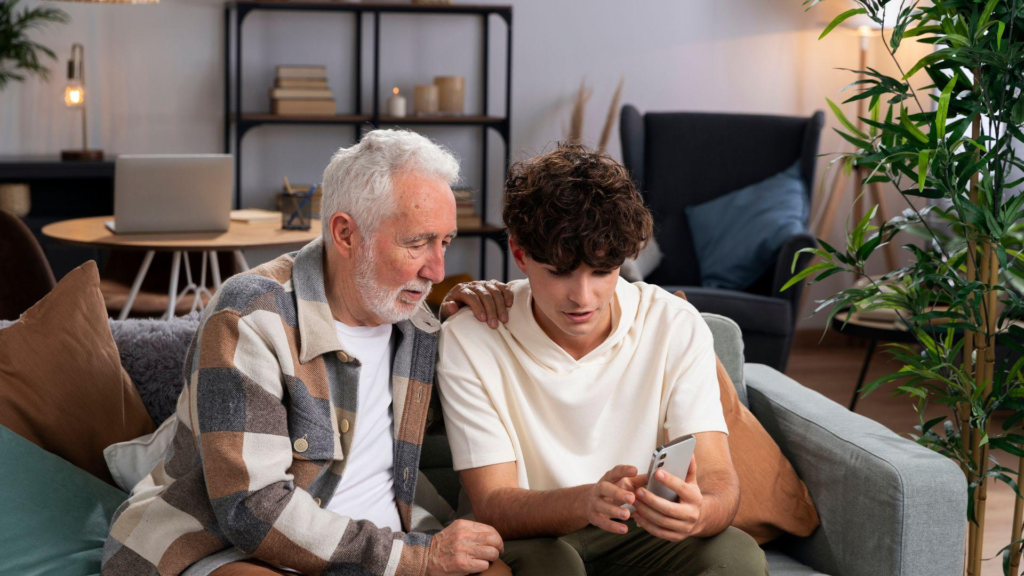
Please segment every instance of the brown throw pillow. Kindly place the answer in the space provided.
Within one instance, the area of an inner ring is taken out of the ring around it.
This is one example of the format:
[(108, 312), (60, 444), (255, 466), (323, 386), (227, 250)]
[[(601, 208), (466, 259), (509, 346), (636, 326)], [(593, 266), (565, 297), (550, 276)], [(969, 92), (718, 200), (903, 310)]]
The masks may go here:
[[(731, 525), (751, 535), (761, 545), (785, 533), (808, 537), (821, 523), (808, 490), (778, 446), (752, 413), (740, 402), (732, 380), (716, 356), (717, 374), (724, 415), (729, 432), (728, 441), (733, 463), (739, 479), (741, 492), (740, 507)], [(686, 298), (682, 292), (675, 292), (678, 297)]]
[(130, 379), (120, 364), (119, 354), (109, 328), (96, 262), (90, 261), (67, 274), (51, 292), (24, 313), (18, 322), (0, 331), (0, 424), (47, 450), (114, 485), (102, 452), (109, 445), (137, 438), (154, 431), (154, 425)]

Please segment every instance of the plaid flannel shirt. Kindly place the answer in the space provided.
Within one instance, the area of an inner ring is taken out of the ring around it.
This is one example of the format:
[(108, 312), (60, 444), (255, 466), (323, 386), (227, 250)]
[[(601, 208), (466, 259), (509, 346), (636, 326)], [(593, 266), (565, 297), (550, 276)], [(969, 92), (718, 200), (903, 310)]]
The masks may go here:
[(152, 473), (133, 490), (130, 498), (116, 511), (103, 554), (102, 575), (177, 575), (191, 566), (189, 573), (207, 574), (221, 564), (207, 557), (233, 548), (245, 555), (310, 574), (424, 574), (431, 535), (409, 532), (423, 434), (432, 386), (439, 324), (423, 306), (412, 319), (397, 324), (392, 374), (395, 432), (394, 487), (404, 533), (325, 511), (345, 470), (346, 456), (357, 428), (358, 360), (346, 352), (339, 342), (324, 287), (324, 244), (319, 238), (301, 249), (227, 280), (205, 310), (200, 328), (190, 346), (185, 371), (185, 386), (177, 404), (172, 445)]

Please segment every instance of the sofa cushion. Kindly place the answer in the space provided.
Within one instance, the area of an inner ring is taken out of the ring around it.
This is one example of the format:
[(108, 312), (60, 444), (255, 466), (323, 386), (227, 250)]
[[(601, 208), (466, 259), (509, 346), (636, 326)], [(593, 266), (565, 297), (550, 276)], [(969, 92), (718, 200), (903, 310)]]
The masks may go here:
[(739, 399), (744, 405), (748, 405), (743, 373), (744, 361), (744, 347), (742, 331), (736, 322), (726, 317), (717, 314), (701, 313), (701, 317), (704, 319), (710, 330), (714, 341), (713, 346), (716, 355), (734, 384)]
[(124, 491), (130, 493), (138, 483), (148, 476), (162, 459), (174, 440), (176, 418), (167, 418), (154, 432), (136, 439), (111, 445), (104, 449), (103, 454), (116, 485)]
[[(738, 325), (721, 316), (702, 312), (702, 316), (712, 330), (716, 359), (718, 384), (723, 411), (729, 432), (728, 443), (741, 488), (740, 506), (732, 525), (747, 532), (760, 544), (774, 539), (784, 533), (806, 536), (812, 533), (820, 523), (815, 506), (806, 487), (776, 443), (748, 408), (745, 401), (746, 391), (742, 381), (735, 385), (730, 374), (742, 374), (742, 369), (727, 370), (722, 358), (731, 363), (743, 363), (742, 335)], [(678, 290), (675, 295), (688, 300), (686, 293)]]
[(108, 324), (96, 263), (91, 261), (68, 273), (49, 294), (24, 313), (17, 322), (0, 331), (0, 424), (34, 443), (108, 482), (114, 484), (101, 451), (109, 445), (139, 437), (153, 431), (155, 427), (129, 377), (122, 367)]
[(199, 325), (200, 313), (195, 313), (182, 317), (176, 317), (168, 321), (149, 319), (110, 320), (109, 325), (120, 356), (121, 363), (135, 385), (146, 409), (155, 424), (164, 422), (174, 411), (184, 383), (184, 366), (186, 354)]
[(68, 462), (42, 449), (5, 427), (0, 426), (0, 500), (0, 563), (3, 574), (98, 574), (105, 540), (109, 529), (111, 517), (127, 495)]
[(735, 470), (739, 479), (741, 494), (740, 504), (732, 525), (748, 533), (760, 544), (770, 541), (785, 533), (807, 537), (819, 526), (820, 520), (807, 488), (779, 447), (746, 406), (740, 403), (731, 379), (720, 361), (716, 360), (718, 381), (722, 405), (729, 432), (728, 442)]

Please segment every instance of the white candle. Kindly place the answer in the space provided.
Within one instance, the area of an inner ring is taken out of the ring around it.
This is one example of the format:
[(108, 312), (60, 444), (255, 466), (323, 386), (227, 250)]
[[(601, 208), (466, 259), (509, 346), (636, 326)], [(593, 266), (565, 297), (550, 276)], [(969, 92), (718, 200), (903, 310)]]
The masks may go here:
[(403, 96), (399, 95), (399, 88), (395, 87), (393, 90), (393, 94), (388, 101), (388, 110), (389, 116), (396, 117), (406, 117), (406, 100)]

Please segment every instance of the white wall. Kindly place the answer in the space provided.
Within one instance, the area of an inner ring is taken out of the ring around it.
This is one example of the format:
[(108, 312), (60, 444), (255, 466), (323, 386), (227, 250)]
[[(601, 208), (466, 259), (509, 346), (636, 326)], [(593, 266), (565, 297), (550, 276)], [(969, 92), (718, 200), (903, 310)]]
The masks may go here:
[[(837, 33), (818, 43), (821, 26), (813, 12), (805, 15), (799, 0), (695, 0), (624, 2), (617, 0), (515, 0), (514, 5), (512, 132), (513, 157), (536, 153), (565, 135), (572, 98), (583, 76), (594, 89), (585, 124), (586, 139), (596, 143), (618, 78), (625, 77), (624, 101), (645, 110), (697, 110), (809, 115), (852, 79), (837, 67), (855, 68), (857, 38)], [(72, 24), (45, 30), (35, 37), (60, 55), (49, 84), (34, 79), (0, 92), (0, 154), (56, 154), (60, 149), (79, 146), (78, 118), (62, 104), (64, 72), (72, 41), (85, 43), (90, 142), (111, 157), (121, 153), (219, 153), (223, 146), (223, 2), (208, 0), (165, 0), (156, 6), (122, 6), (52, 3), (70, 13)], [(352, 14), (255, 12), (247, 18), (244, 31), (244, 111), (265, 111), (275, 64), (325, 64), (341, 112), (352, 109)], [(445, 73), (467, 76), (467, 112), (478, 112), (480, 25), (475, 17), (422, 17), (386, 14), (382, 22), (382, 100), (395, 84), (411, 97), (413, 86)], [(333, 150), (353, 142), (353, 128), (264, 126), (250, 131), (243, 143), (243, 189), (247, 206), (269, 207), (284, 174), (294, 182), (317, 182)], [(432, 128), (423, 132), (451, 146), (463, 159), (467, 184), (479, 186), (479, 130)], [(491, 22), (491, 113), (504, 109), (504, 24), (495, 16)], [(499, 221), (502, 150), (498, 136), (490, 135), (490, 220)], [(477, 272), (477, 242), (462, 241), (449, 253), (448, 272)], [(368, 17), (364, 22), (364, 112), (369, 112), (372, 26)], [(822, 153), (841, 149), (830, 118), (822, 141)], [(880, 46), (874, 46), (870, 64), (890, 70)], [(836, 277), (811, 295), (817, 298), (842, 284)], [(493, 248), (489, 275), (499, 275), (497, 248)], [(621, 158), (616, 130), (608, 152)], [(840, 224), (831, 239), (840, 238)]]

